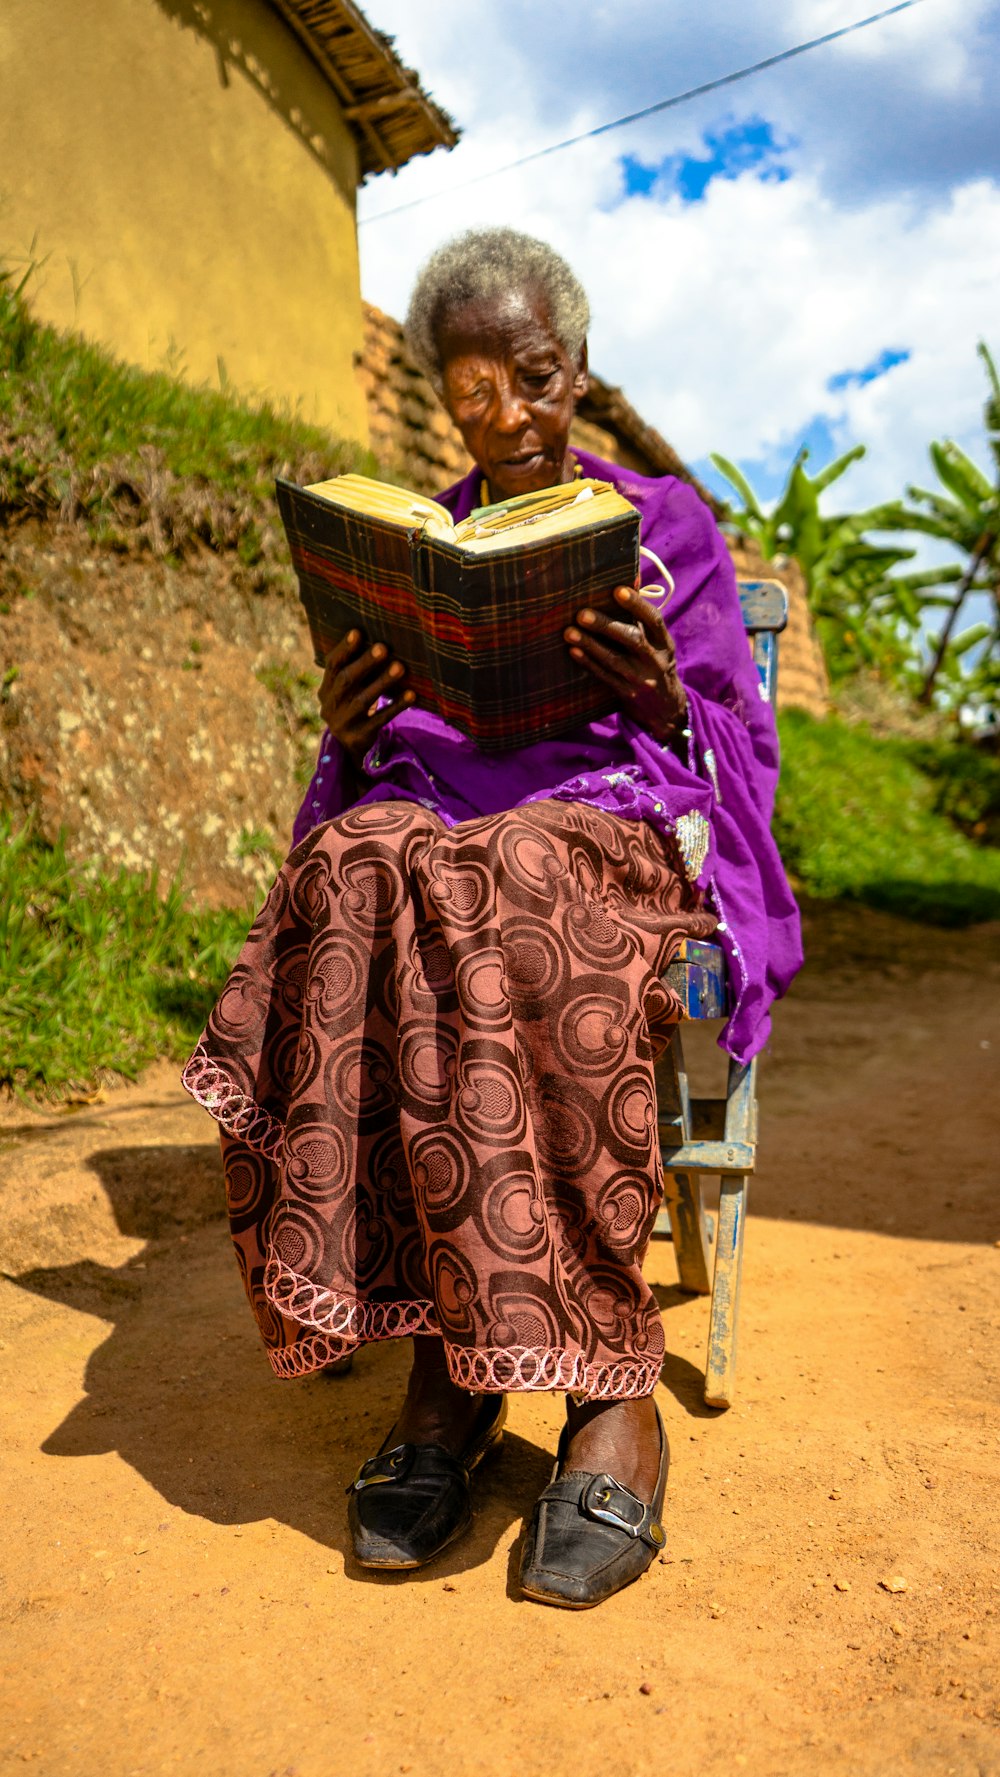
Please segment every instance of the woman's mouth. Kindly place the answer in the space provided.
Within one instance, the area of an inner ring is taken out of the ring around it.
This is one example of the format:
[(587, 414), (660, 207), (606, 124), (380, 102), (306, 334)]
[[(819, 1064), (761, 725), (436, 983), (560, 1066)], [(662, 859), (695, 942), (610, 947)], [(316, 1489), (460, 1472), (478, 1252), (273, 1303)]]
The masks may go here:
[(543, 461), (543, 453), (539, 451), (528, 451), (515, 454), (503, 460), (500, 466), (504, 471), (515, 473), (524, 473), (539, 468)]

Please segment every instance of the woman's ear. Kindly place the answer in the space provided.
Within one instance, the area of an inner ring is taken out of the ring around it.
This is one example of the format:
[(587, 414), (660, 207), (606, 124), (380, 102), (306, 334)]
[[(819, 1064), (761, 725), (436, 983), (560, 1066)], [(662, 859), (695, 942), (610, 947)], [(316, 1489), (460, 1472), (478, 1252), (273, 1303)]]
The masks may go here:
[(574, 398), (577, 402), (584, 397), (588, 391), (589, 385), (589, 371), (587, 342), (585, 340), (581, 348), (578, 361), (578, 366), (574, 376), (573, 389)]

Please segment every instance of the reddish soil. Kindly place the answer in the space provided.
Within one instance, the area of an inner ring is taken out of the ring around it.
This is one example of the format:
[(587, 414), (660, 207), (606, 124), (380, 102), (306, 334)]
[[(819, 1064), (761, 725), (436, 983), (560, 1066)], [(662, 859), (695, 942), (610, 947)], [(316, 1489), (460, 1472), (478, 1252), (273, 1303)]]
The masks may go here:
[(660, 1396), (673, 1446), (666, 1554), (644, 1580), (596, 1612), (570, 1615), (519, 1602), (515, 1574), (523, 1517), (547, 1477), (561, 1412), (554, 1397), (514, 1398), (505, 1449), (480, 1480), (475, 1531), (433, 1567), (409, 1579), (364, 1576), (346, 1551), (344, 1486), (388, 1424), (408, 1361), (403, 1344), (366, 1351), (347, 1379), (276, 1383), (258, 1348), (218, 1209), (219, 1171), (211, 1123), (182, 1096), (168, 1067), (67, 1115), (9, 1105), (2, 1117), (4, 1272), (0, 1293), (4, 1436), (0, 1768), (81, 1777), (204, 1771), (219, 1777), (479, 1777), (817, 1773), (1000, 1774), (1000, 1627), (998, 1507), (998, 929), (946, 936), (873, 915), (834, 910), (810, 916), (811, 964), (780, 1015), (762, 1079), (763, 1139), (747, 1246), (739, 1400), (722, 1416), (700, 1405), (707, 1304), (678, 1294), (670, 1244), (656, 1243), (647, 1264), (662, 1293), (669, 1351)]

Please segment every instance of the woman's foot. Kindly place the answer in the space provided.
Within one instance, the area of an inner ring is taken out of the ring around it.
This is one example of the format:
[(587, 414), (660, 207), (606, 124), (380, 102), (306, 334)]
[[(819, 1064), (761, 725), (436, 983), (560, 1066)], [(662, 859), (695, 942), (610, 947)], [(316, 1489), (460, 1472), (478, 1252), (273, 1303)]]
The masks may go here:
[(564, 1468), (592, 1473), (607, 1473), (647, 1504), (651, 1501), (656, 1484), (660, 1460), (660, 1423), (653, 1397), (625, 1400), (575, 1402), (567, 1396), (567, 1425), (568, 1437)]
[(667, 1438), (657, 1409), (651, 1399), (626, 1402), (567, 1404), (567, 1423), (561, 1436), (555, 1477), (538, 1500), (525, 1539), (520, 1575), (524, 1597), (564, 1608), (585, 1609), (604, 1601), (645, 1572), (665, 1543), (661, 1516), (669, 1461)]
[(425, 1337), (414, 1340), (414, 1361), (403, 1409), (378, 1454), (364, 1464), (350, 1490), (349, 1521), (357, 1560), (364, 1566), (385, 1569), (409, 1569), (425, 1565), (466, 1531), (472, 1520), (470, 1476), (487, 1452), (499, 1442), (507, 1409), (504, 1396), (474, 1396), (454, 1387), (448, 1377), (441, 1340)]
[(389, 1443), (438, 1444), (457, 1457), (464, 1450), (481, 1414), (484, 1398), (460, 1388), (451, 1381), (445, 1357), (443, 1340), (437, 1336), (421, 1335), (413, 1338), (413, 1361), (404, 1402), (389, 1437)]

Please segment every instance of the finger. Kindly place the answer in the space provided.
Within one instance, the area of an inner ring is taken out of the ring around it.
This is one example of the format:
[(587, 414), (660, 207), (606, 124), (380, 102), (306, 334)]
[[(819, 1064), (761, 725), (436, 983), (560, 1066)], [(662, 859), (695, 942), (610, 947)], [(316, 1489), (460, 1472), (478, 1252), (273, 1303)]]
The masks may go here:
[(345, 700), (343, 707), (345, 718), (349, 724), (357, 721), (359, 717), (367, 714), (380, 697), (398, 689), (406, 670), (401, 663), (393, 661), (376, 679), (359, 687), (353, 696)]
[(593, 676), (613, 689), (618, 699), (626, 702), (630, 700), (636, 689), (634, 682), (623, 681), (620, 673), (608, 668), (592, 654), (585, 653), (582, 649), (570, 648), (571, 656), (586, 668)]
[(344, 669), (328, 684), (325, 679), (319, 694), (321, 715), (332, 732), (339, 733), (351, 728), (377, 698), (394, 687), (407, 671), (402, 663), (391, 661), (374, 680), (371, 676), (378, 663), (356, 663), (356, 670)]
[[(585, 608), (578, 614), (578, 620), (584, 633), (591, 636), (599, 635), (609, 642), (615, 643), (625, 652), (631, 655), (649, 653), (649, 644), (643, 631), (638, 625), (618, 622), (601, 613)], [(567, 639), (571, 639), (567, 631)]]
[(324, 658), (324, 677), (328, 674), (334, 674), (356, 651), (362, 642), (362, 635), (359, 629), (351, 629), (336, 644), (327, 651)]
[[(581, 649), (571, 648), (570, 653), (588, 668), (592, 675), (610, 688), (619, 704), (632, 709), (636, 719), (641, 720), (651, 733), (660, 738), (667, 737), (682, 725), (685, 713), (685, 702), (670, 706), (662, 719), (651, 720), (648, 706), (642, 696), (643, 692), (655, 689), (649, 681), (638, 682), (623, 678), (620, 669), (610, 669), (592, 655), (588, 658)], [(644, 708), (648, 711), (644, 717), (641, 713)]]
[(655, 647), (661, 648), (672, 643), (660, 611), (646, 599), (635, 589), (623, 587), (616, 589), (614, 596), (618, 605), (625, 610), (641, 625), (645, 635)]
[(341, 669), (335, 680), (335, 689), (339, 700), (346, 702), (350, 694), (370, 682), (374, 673), (383, 671), (389, 663), (389, 652), (384, 643), (377, 642), (365, 651), (357, 660)]
[(654, 657), (650, 652), (647, 659), (640, 662), (635, 656), (626, 656), (617, 648), (609, 647), (592, 635), (583, 635), (578, 649), (570, 649), (574, 655), (581, 653), (586, 657), (597, 661), (606, 672), (616, 675), (623, 685), (634, 691), (643, 688), (654, 688), (661, 675)]
[(377, 711), (371, 717), (368, 725), (374, 735), (389, 721), (404, 709), (412, 706), (416, 699), (416, 693), (411, 690), (407, 690)]
[(386, 702), (382, 708), (373, 707), (360, 719), (355, 719), (348, 727), (351, 748), (364, 754), (370, 749), (379, 731), (396, 715), (416, 702), (416, 693), (408, 689), (393, 700)]

